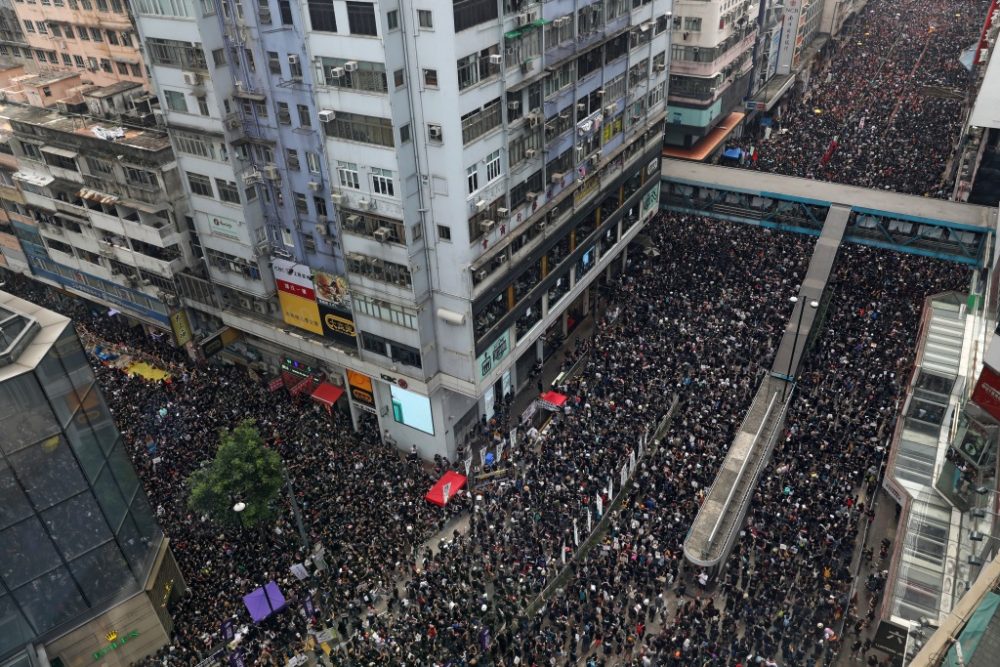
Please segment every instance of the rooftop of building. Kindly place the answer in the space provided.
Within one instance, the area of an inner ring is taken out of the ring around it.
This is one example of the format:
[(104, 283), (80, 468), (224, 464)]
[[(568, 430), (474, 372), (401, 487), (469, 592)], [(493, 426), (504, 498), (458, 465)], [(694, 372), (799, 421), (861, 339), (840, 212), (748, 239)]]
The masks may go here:
[(0, 290), (0, 382), (33, 370), (41, 361), (46, 353), (70, 323), (69, 318)]
[(135, 149), (153, 152), (170, 149), (171, 145), (167, 133), (156, 130), (126, 126), (116, 123), (80, 115), (68, 114), (55, 110), (12, 103), (0, 104), (0, 116), (16, 122), (24, 123), (60, 132), (99, 139)]
[(76, 72), (54, 71), (49, 72), (29, 73), (17, 78), (17, 82), (25, 86), (36, 86), (49, 85), (61, 81), (74, 78), (79, 78), (80, 74)]
[(115, 83), (104, 86), (92, 86), (82, 93), (84, 96), (93, 98), (102, 99), (127, 91), (143, 87), (142, 84), (131, 81), (120, 81)]

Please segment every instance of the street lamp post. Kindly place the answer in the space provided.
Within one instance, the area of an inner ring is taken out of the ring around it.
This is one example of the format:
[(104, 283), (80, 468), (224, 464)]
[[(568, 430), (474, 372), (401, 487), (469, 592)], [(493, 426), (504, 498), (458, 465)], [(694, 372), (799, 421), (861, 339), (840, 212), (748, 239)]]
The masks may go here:
[[(797, 319), (797, 324), (791, 352), (789, 357), (786, 375), (786, 381), (782, 389), (782, 395), (781, 400), (784, 401), (789, 383), (793, 382), (792, 372), (792, 368), (795, 358), (795, 354), (797, 350), (797, 344), (800, 333), (804, 310), (805, 310), (805, 304), (801, 307)], [(798, 303), (800, 297), (793, 296), (789, 299), (793, 306)], [(809, 306), (814, 309), (818, 308), (819, 303), (814, 300), (809, 302)]]
[[(237, 523), (239, 527), (241, 539), (245, 542), (245, 527), (242, 518), (242, 513), (246, 510), (247, 506), (245, 502), (239, 501), (233, 505), (232, 509), (236, 516)], [(267, 590), (267, 583), (265, 580), (261, 587), (264, 594), (265, 600), (268, 606), (269, 614), (273, 613), (274, 609)]]

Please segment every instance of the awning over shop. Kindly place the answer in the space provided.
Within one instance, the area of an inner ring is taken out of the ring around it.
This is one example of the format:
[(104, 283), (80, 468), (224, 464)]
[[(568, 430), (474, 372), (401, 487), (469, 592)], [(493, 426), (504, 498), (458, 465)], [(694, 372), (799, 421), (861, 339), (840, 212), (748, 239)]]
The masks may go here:
[(703, 161), (714, 153), (715, 151), (738, 126), (742, 121), (746, 114), (741, 112), (732, 112), (707, 134), (689, 148), (665, 147), (661, 153), (664, 157)]
[(425, 500), (442, 507), (454, 497), (459, 490), (465, 486), (467, 479), (465, 476), (452, 470), (445, 472), (439, 480), (432, 487), (425, 496)]
[(563, 408), (567, 401), (567, 396), (555, 391), (549, 391), (541, 395), (539, 399), (541, 406), (546, 409), (555, 411)]
[(322, 382), (310, 396), (316, 402), (329, 406), (333, 406), (340, 397), (344, 394), (344, 390), (341, 388), (326, 382)]
[(47, 145), (43, 145), (40, 150), (43, 152), (52, 154), (71, 159), (75, 159), (79, 154), (75, 151), (52, 146)]
[(85, 188), (84, 188), (78, 192), (78, 196), (85, 200), (94, 201), (103, 204), (111, 204), (118, 201), (120, 197)]
[(54, 181), (54, 179), (51, 175), (28, 171), (18, 171), (11, 175), (13, 179), (39, 187), (45, 187)]

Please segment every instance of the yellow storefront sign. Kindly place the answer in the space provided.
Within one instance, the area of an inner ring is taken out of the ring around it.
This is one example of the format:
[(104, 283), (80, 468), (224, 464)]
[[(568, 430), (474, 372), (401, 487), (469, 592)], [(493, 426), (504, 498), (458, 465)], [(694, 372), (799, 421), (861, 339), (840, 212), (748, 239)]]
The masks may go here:
[(278, 294), (284, 321), (291, 325), (320, 335), (324, 333), (318, 306), (314, 300), (288, 293), (280, 290)]
[(176, 343), (180, 347), (186, 345), (192, 338), (191, 330), (188, 318), (185, 310), (180, 310), (170, 315), (171, 326)]

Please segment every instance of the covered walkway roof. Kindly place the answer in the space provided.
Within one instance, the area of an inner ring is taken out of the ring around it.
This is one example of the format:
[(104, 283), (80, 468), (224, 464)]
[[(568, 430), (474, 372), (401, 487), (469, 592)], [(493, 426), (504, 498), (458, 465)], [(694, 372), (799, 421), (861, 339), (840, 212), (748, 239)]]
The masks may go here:
[(664, 147), (662, 153), (664, 157), (681, 159), (685, 160), (702, 161), (711, 155), (739, 124), (746, 115), (741, 112), (732, 112), (707, 134), (689, 148), (669, 147)]

